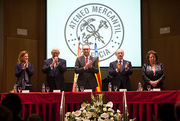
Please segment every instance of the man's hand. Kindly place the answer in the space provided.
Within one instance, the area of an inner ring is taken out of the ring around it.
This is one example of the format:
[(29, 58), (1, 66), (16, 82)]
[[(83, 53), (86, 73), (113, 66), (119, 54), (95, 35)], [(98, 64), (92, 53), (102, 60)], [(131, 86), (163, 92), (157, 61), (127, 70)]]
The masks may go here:
[(85, 70), (89, 69), (87, 68), (92, 68), (92, 61), (90, 59), (88, 63), (86, 63), (86, 65), (84, 67)]
[(55, 60), (56, 65), (58, 65), (58, 57), (54, 57), (54, 62)]
[(51, 70), (54, 66), (56, 62), (55, 63), (55, 59), (54, 58), (50, 66), (51, 68)]
[(129, 67), (129, 62), (126, 62), (125, 67), (126, 71)]
[(84, 66), (84, 70), (87, 70), (88, 68), (88, 63)]
[(90, 59), (88, 63), (88, 68), (92, 68), (92, 61)]

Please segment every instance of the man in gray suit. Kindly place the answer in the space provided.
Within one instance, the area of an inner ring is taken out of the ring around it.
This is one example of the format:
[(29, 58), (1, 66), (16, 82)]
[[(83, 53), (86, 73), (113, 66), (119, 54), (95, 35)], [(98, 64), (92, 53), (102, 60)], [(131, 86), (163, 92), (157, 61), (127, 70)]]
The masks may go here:
[(97, 82), (96, 80), (95, 73), (98, 73), (99, 72), (98, 67), (98, 63), (97, 58), (90, 56), (90, 49), (89, 45), (85, 44), (85, 46), (84, 44), (82, 48), (83, 50), (83, 55), (77, 58), (75, 64), (75, 73), (79, 74), (77, 83), (78, 85), (78, 87), (82, 87), (83, 85), (84, 89), (92, 89), (92, 91), (95, 91), (97, 86)]

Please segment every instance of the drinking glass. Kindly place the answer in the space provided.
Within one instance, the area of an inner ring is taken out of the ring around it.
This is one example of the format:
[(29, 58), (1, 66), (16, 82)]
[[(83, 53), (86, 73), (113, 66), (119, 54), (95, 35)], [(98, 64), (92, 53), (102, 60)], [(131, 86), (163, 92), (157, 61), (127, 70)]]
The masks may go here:
[(80, 86), (80, 91), (83, 92), (84, 92), (84, 86)]
[(117, 91), (118, 88), (117, 85), (114, 85), (113, 87), (115, 92), (116, 91)]
[(48, 86), (46, 86), (46, 91), (49, 92), (50, 91), (50, 87)]
[(151, 85), (147, 85), (147, 91), (151, 91)]
[(21, 93), (22, 91), (22, 87), (20, 85), (18, 88), (18, 92)]

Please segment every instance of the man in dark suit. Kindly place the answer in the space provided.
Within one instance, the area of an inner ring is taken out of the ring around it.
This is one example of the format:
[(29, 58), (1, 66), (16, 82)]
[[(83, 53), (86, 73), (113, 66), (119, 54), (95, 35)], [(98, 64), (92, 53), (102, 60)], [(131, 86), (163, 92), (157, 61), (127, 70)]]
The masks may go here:
[(95, 75), (95, 73), (99, 73), (98, 66), (97, 58), (90, 56), (90, 49), (89, 45), (85, 44), (87, 45), (83, 45), (82, 50), (83, 48), (83, 55), (77, 58), (75, 64), (75, 73), (79, 74), (77, 83), (79, 88), (84, 87), (84, 89), (92, 89), (92, 91), (96, 91), (95, 90), (97, 86), (97, 83)]
[(46, 80), (47, 86), (49, 86), (51, 91), (55, 89), (60, 89), (61, 91), (64, 90), (64, 72), (67, 70), (66, 65), (66, 60), (59, 58), (58, 59), (59, 53), (60, 55), (59, 49), (54, 49), (51, 51), (52, 57), (52, 58), (45, 60), (44, 63), (42, 71), (46, 74)]
[(113, 77), (112, 79), (112, 83), (113, 87), (116, 87), (116, 85), (118, 89), (125, 89), (130, 90), (130, 82), (129, 77), (132, 73), (132, 69), (131, 62), (123, 59), (124, 55), (124, 51), (122, 49), (118, 49), (116, 52), (117, 60), (113, 62), (110, 63), (109, 72), (109, 74)]

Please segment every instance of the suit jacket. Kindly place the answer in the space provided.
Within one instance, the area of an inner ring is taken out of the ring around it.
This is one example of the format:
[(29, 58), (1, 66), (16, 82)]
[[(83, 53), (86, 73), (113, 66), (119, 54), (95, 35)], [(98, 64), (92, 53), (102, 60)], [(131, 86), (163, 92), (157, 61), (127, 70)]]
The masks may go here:
[(149, 64), (144, 64), (142, 70), (142, 75), (144, 82), (144, 89), (147, 90), (147, 85), (151, 85), (149, 83), (150, 79), (152, 81), (160, 80), (160, 81), (156, 87), (156, 88), (160, 88), (163, 89), (163, 80), (165, 79), (164, 70), (163, 64), (159, 62), (158, 61), (155, 65), (155, 76), (154, 73), (152, 69), (150, 64), (148, 63)]
[(88, 68), (87, 70), (84, 70), (84, 66), (86, 65), (85, 61), (85, 57), (83, 56), (81, 56), (77, 58), (75, 64), (75, 73), (79, 74), (77, 83), (79, 87), (80, 86), (84, 86), (85, 89), (95, 89), (97, 87), (97, 83), (95, 75), (95, 73), (98, 73), (99, 72), (98, 67), (98, 65), (97, 58), (90, 56), (89, 59), (90, 60), (92, 61), (92, 68)]
[[(21, 87), (31, 86), (32, 88), (32, 84), (31, 77), (34, 73), (33, 65), (30, 63), (28, 64), (28, 68), (24, 69), (22, 69), (24, 65), (24, 63), (20, 63), (22, 64), (16, 64), (15, 69), (15, 75), (17, 78), (17, 86), (23, 86)], [(26, 72), (29, 80), (25, 80), (25, 72)], [(22, 82), (24, 80), (26, 81), (24, 83)]]
[[(126, 60), (123, 60), (122, 71), (118, 71), (117, 73), (116, 68), (117, 68), (116, 66), (118, 62), (117, 60), (112, 62), (111, 61), (109, 69), (109, 73), (112, 77), (112, 85), (117, 85), (119, 89), (120, 88), (124, 88), (125, 89), (130, 90), (130, 82), (129, 75), (131, 75), (133, 71), (132, 72), (132, 67), (131, 62), (130, 62)], [(125, 64), (128, 62), (129, 62), (129, 67), (126, 71), (125, 68)]]
[(55, 68), (51, 69), (50, 65), (52, 64), (53, 60), (52, 58), (45, 60), (44, 63), (42, 70), (46, 75), (46, 81), (47, 85), (49, 85), (51, 90), (56, 89), (64, 90), (64, 72), (67, 70), (66, 65), (66, 60), (59, 58), (58, 59), (59, 64)]

